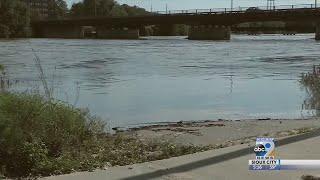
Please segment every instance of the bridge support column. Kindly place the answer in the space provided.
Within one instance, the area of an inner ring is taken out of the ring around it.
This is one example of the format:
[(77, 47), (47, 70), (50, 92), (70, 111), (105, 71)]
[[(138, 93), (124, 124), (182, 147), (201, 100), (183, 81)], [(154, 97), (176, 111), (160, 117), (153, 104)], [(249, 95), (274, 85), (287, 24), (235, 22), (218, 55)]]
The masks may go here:
[(153, 27), (151, 26), (142, 26), (140, 27), (139, 28), (139, 35), (142, 36), (151, 36), (155, 33), (153, 31)]
[(316, 31), (315, 34), (316, 32), (315, 37), (316, 40), (320, 40), (320, 23), (319, 21), (316, 25)]
[(226, 26), (218, 26), (206, 25), (203, 25), (199, 26), (190, 26), (188, 39), (193, 40), (230, 40), (231, 32), (230, 27)]
[(97, 35), (96, 35), (98, 39), (139, 39), (139, 29), (121, 28), (112, 28), (108, 27), (98, 26), (97, 28), (96, 26), (96, 31)]

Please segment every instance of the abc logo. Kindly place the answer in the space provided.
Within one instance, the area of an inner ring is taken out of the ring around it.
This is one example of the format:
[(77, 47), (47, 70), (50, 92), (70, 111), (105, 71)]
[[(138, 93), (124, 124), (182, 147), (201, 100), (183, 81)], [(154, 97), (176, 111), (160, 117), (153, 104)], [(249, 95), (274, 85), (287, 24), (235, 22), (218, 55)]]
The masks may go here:
[(254, 151), (256, 154), (260, 154), (266, 152), (266, 149), (263, 144), (257, 144), (255, 148), (254, 146)]

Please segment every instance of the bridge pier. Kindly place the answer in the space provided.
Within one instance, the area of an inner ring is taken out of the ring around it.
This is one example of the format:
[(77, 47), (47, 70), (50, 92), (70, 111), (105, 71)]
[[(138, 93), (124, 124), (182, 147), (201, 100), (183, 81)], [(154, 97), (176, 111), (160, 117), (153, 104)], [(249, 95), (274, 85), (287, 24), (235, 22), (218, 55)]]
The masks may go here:
[(190, 27), (189, 31), (189, 35), (188, 39), (193, 40), (230, 40), (231, 35), (231, 31), (229, 26), (218, 26), (208, 25), (204, 25), (196, 26), (194, 25)]
[(151, 26), (143, 26), (139, 27), (139, 36), (152, 36), (154, 34), (153, 29), (153, 27)]
[(131, 28), (133, 29), (127, 28), (114, 28), (102, 26), (98, 26), (97, 25), (96, 30), (97, 35), (96, 35), (98, 39), (139, 39), (139, 29), (137, 28)]
[(316, 32), (315, 37), (316, 40), (320, 40), (320, 23), (319, 21), (316, 25), (316, 31), (315, 34)]

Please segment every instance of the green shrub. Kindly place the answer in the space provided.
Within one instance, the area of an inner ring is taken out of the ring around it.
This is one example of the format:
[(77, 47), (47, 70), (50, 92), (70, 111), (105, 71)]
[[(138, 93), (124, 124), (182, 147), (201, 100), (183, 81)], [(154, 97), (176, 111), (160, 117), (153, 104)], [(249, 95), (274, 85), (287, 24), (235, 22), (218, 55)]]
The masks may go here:
[(306, 74), (302, 74), (300, 81), (301, 85), (306, 89), (308, 95), (309, 95), (304, 102), (304, 105), (306, 109), (316, 109), (317, 111), (317, 113), (319, 113), (320, 105), (320, 70), (319, 66), (314, 66), (312, 72)]
[(15, 94), (9, 93), (2, 93), (0, 96), (0, 147), (6, 147), (0, 149), (0, 165), (5, 169), (4, 175), (24, 176), (30, 174), (42, 173), (37, 171), (49, 168), (46, 166), (52, 166), (49, 162), (53, 160), (49, 158), (57, 159), (63, 157), (65, 152), (70, 152), (75, 147), (80, 147), (84, 141), (90, 141), (97, 133), (102, 133), (104, 128), (101, 124), (98, 130), (89, 115), (79, 110), (60, 102), (48, 102), (38, 95)]
[(122, 135), (114, 135), (112, 136), (104, 132), (105, 125), (102, 121), (89, 115), (90, 114), (58, 101), (47, 101), (42, 97), (38, 95), (5, 93), (0, 93), (0, 173), (6, 177), (34, 177), (68, 173), (75, 171), (93, 170), (107, 166), (118, 165), (125, 165), (167, 158), (206, 150), (210, 147), (180, 146), (166, 142), (143, 142), (134, 136)]

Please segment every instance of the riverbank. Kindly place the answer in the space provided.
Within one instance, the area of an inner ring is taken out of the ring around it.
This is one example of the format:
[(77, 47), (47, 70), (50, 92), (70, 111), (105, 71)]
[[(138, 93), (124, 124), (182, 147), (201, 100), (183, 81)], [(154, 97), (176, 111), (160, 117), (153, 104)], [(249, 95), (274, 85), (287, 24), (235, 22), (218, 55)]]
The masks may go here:
[(212, 146), (213, 148), (234, 146), (233, 145), (248, 143), (254, 141), (256, 137), (270, 137), (279, 138), (308, 132), (314, 129), (320, 128), (320, 120), (317, 118), (312, 118), (308, 119), (272, 119), (238, 120), (202, 121), (204, 122), (181, 122), (168, 124), (147, 126), (129, 129), (123, 132), (119, 132), (117, 133), (134, 134), (140, 139), (146, 141), (151, 141), (160, 139), (176, 143), (177, 144), (203, 146)]
[(0, 148), (0, 179), (5, 178), (35, 178), (45, 176), (71, 173), (81, 171), (91, 171), (97, 169), (102, 169), (111, 166), (126, 165), (157, 160), (209, 150), (210, 146), (178, 145), (165, 141), (143, 142), (134, 135), (112, 135), (107, 132), (105, 127), (108, 125), (97, 117), (90, 115), (89, 111), (81, 110), (63, 102), (42, 96), (38, 94), (16, 93), (7, 92), (4, 88), (0, 93)]
[(4, 91), (0, 93), (0, 146), (5, 148), (0, 149), (0, 164), (2, 168), (0, 172), (0, 177), (19, 178), (24, 177), (31, 178), (85, 171), (94, 171), (98, 169), (107, 169), (113, 166), (123, 166), (155, 161), (211, 150), (217, 150), (235, 146), (254, 143), (256, 137), (263, 136), (281, 138), (308, 133), (320, 127), (320, 119), (274, 120), (266, 119), (229, 121), (225, 120), (196, 122), (181, 122), (169, 124), (146, 126), (110, 134), (105, 131), (105, 123), (88, 112), (73, 107), (67, 104), (35, 94), (15, 94)]
[[(254, 120), (230, 121), (225, 121), (211, 122), (213, 121), (186, 123), (179, 123), (167, 125), (147, 126), (129, 130), (120, 133), (131, 134), (135, 134), (143, 141), (159, 140), (159, 139), (172, 141), (176, 144), (203, 144), (210, 145), (211, 149), (207, 151), (156, 161), (135, 164), (124, 166), (111, 167), (93, 172), (80, 172), (67, 175), (47, 177), (43, 179), (93, 179), (97, 180), (104, 179), (126, 179), (130, 180), (149, 179), (210, 179), (251, 179), (304, 179), (308, 178), (310, 174), (316, 177), (320, 174), (310, 171), (292, 171), (280, 173), (257, 173), (248, 171), (247, 160), (254, 158), (253, 148), (255, 144), (255, 139), (260, 136), (269, 137), (274, 137), (278, 141), (276, 149), (277, 157), (287, 159), (297, 159), (302, 158), (317, 159), (318, 154), (313, 142), (319, 141), (319, 133), (320, 122), (318, 118), (304, 120), (300, 119)], [(228, 173), (232, 169), (235, 173)]]
[[(248, 160), (256, 158), (253, 149), (255, 143), (250, 143), (248, 144), (242, 144), (220, 149), (216, 149), (204, 152), (157, 161), (143, 163), (126, 166), (112, 167), (105, 170), (98, 170), (94, 172), (87, 172), (75, 173), (67, 175), (49, 177), (44, 179), (61, 180), (86, 180), (84, 179), (99, 180), (107, 179), (110, 180), (140, 180), (144, 179), (165, 180), (206, 180), (210, 179), (229, 180), (239, 179), (252, 180), (260, 179), (263, 180), (277, 179), (286, 180), (315, 180), (319, 179), (319, 171), (309, 170), (279, 171), (248, 171)], [(319, 130), (313, 132), (279, 139), (276, 148), (276, 157), (283, 159), (319, 159), (318, 147), (316, 142), (320, 141)]]
[(153, 126), (148, 126), (132, 129), (114, 134), (108, 134), (105, 130), (105, 123), (92, 115), (87, 111), (80, 110), (62, 102), (51, 100), (36, 94), (18, 94), (3, 92), (0, 95), (0, 146), (5, 148), (0, 149), (0, 167), (0, 177), (7, 178), (34, 178), (53, 175), (66, 174), (83, 171), (94, 171), (98, 169), (107, 169), (113, 166), (123, 166), (155, 161), (211, 150), (218, 150), (234, 146), (254, 143), (256, 137), (263, 136), (281, 138), (307, 133), (320, 127), (319, 119), (297, 120), (256, 120), (230, 121), (180, 122), (173, 124)]

